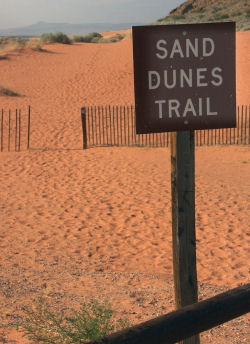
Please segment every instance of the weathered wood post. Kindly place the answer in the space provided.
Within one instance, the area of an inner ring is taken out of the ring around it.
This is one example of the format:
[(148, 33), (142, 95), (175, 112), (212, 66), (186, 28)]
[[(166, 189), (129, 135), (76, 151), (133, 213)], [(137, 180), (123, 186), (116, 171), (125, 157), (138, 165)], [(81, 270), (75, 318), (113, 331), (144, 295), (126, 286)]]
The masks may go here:
[(2, 109), (1, 124), (1, 153), (3, 150), (3, 109)]
[(18, 111), (16, 108), (16, 112), (15, 125), (15, 153), (17, 149), (17, 111)]
[[(172, 233), (173, 255), (174, 282), (176, 307), (178, 309), (197, 302), (198, 300), (197, 274), (196, 265), (196, 247), (195, 224), (195, 168), (194, 131), (185, 131), (181, 132), (175, 132), (171, 133), (171, 176), (172, 198)], [(181, 343), (190, 344), (200, 344), (199, 335), (185, 340)]]
[(11, 131), (11, 110), (9, 110), (9, 121), (8, 136), (8, 153), (10, 150), (10, 145)]
[(87, 149), (87, 141), (86, 124), (86, 109), (87, 108), (83, 107), (81, 109), (81, 118), (82, 122), (83, 138), (83, 149)]
[(19, 139), (18, 146), (18, 150), (20, 153), (21, 141), (21, 110), (19, 110)]
[(30, 143), (30, 107), (29, 105), (28, 112), (28, 126), (27, 141), (27, 149), (29, 149)]

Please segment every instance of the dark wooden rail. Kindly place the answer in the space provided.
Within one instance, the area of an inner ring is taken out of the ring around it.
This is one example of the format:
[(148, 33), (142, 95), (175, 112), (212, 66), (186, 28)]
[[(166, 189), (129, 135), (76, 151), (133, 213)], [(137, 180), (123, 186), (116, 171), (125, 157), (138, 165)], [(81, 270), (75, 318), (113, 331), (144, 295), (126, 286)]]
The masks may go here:
[(233, 289), (208, 299), (183, 308), (132, 327), (88, 343), (86, 344), (172, 344), (229, 321), (250, 311), (250, 283), (246, 285)]

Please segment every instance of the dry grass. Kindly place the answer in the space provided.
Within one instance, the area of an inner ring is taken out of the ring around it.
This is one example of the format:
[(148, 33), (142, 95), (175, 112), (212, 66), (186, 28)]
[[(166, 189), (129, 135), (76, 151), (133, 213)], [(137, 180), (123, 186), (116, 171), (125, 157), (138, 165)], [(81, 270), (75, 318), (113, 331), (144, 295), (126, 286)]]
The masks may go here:
[(42, 45), (40, 41), (40, 38), (36, 37), (32, 38), (29, 38), (26, 44), (26, 48), (37, 51), (43, 51)]
[(40, 38), (31, 38), (27, 39), (16, 37), (3, 37), (1, 38), (0, 39), (0, 60), (7, 59), (9, 54), (15, 53), (19, 53), (28, 50), (43, 51), (42, 46), (40, 42)]

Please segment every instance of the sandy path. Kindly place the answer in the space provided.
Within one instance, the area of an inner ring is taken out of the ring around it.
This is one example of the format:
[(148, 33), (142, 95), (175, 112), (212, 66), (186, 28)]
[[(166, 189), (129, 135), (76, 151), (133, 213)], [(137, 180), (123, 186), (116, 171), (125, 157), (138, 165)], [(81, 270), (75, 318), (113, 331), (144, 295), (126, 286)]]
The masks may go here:
[[(133, 97), (131, 40), (125, 40), (115, 44), (76, 44), (72, 46), (49, 45), (46, 52), (25, 53), (0, 61), (1, 84), (26, 96), (19, 98), (1, 97), (1, 108), (6, 109), (20, 107), (26, 111), (29, 103), (32, 109), (32, 126), (31, 151), (18, 153), (6, 151), (0, 154), (0, 182), (1, 188), (0, 211), (0, 307), (2, 311), (0, 318), (0, 343), (24, 343), (13, 327), (23, 305), (30, 304), (43, 294), (55, 308), (78, 307), (81, 302), (93, 296), (101, 300), (108, 298), (119, 316), (129, 316), (135, 323), (169, 311), (174, 308), (172, 270), (171, 231), (170, 154), (169, 149), (123, 148), (96, 148), (82, 151), (80, 112), (81, 106), (95, 104), (131, 104)], [(204, 298), (249, 281), (249, 167), (250, 162), (249, 147), (243, 146), (219, 147), (200, 147), (196, 149), (196, 202), (197, 258), (200, 298)], [(226, 344), (231, 343), (247, 343), (248, 334), (247, 323), (248, 317), (243, 317), (204, 334), (204, 343)], [(249, 72), (249, 58), (244, 54), (249, 43), (249, 32), (237, 33), (237, 103), (249, 103)]]

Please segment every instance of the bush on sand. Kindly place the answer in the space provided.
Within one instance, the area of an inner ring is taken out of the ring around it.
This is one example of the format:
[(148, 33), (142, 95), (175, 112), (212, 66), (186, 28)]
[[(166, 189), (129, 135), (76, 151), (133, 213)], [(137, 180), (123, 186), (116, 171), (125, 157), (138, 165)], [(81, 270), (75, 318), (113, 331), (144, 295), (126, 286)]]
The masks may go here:
[(96, 32), (93, 32), (86, 35), (73, 35), (73, 41), (76, 42), (93, 43), (97, 43), (99, 39), (103, 37), (102, 35)]
[(12, 96), (16, 97), (20, 96), (19, 94), (11, 90), (0, 85), (0, 96)]
[(113, 321), (113, 312), (107, 302), (98, 303), (96, 300), (92, 300), (87, 304), (83, 303), (79, 311), (71, 310), (71, 313), (67, 315), (63, 312), (59, 313), (52, 312), (49, 306), (45, 304), (44, 300), (40, 297), (38, 306), (34, 308), (23, 308), (27, 318), (21, 322), (18, 322), (17, 328), (26, 335), (29, 339), (40, 343), (61, 344), (82, 343), (93, 340), (103, 336), (127, 327), (129, 324), (128, 319)]
[(40, 37), (40, 41), (43, 43), (58, 43), (67, 44), (71, 44), (71, 41), (69, 37), (65, 34), (61, 32), (58, 32), (54, 33), (43, 33)]
[(125, 35), (117, 34), (115, 36), (108, 38), (104, 38), (101, 34), (96, 32), (93, 32), (86, 35), (74, 35), (72, 39), (74, 43), (75, 42), (94, 43), (108, 43), (117, 42), (123, 39)]

